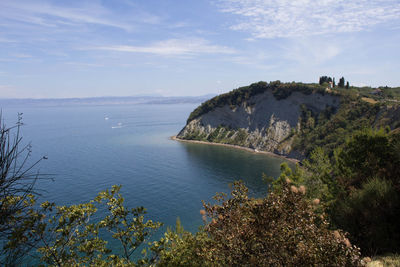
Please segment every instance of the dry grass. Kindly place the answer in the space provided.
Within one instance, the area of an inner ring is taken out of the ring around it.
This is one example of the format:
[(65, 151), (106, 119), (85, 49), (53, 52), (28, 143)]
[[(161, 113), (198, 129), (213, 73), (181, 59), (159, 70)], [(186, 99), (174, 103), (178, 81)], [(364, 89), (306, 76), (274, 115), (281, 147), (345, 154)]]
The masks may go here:
[(362, 97), (361, 99), (366, 102), (371, 104), (375, 104), (379, 102), (375, 100), (374, 99), (366, 97)]
[(367, 264), (367, 267), (399, 267), (400, 265), (400, 255), (398, 254), (390, 254), (392, 255), (382, 256), (378, 256), (373, 258), (373, 261)]

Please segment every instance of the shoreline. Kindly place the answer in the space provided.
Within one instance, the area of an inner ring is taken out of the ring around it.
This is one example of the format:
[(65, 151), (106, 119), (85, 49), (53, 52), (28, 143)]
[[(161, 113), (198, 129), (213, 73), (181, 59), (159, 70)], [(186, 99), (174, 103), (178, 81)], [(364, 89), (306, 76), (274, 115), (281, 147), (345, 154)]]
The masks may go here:
[(221, 146), (233, 148), (238, 149), (257, 154), (262, 154), (278, 158), (284, 159), (291, 162), (295, 163), (299, 163), (301, 161), (300, 160), (293, 158), (291, 158), (273, 153), (274, 152), (262, 151), (257, 151), (253, 149), (247, 147), (243, 147), (238, 145), (227, 144), (211, 142), (195, 140), (191, 140), (181, 139), (176, 136), (171, 136), (170, 139), (175, 141), (191, 143), (203, 144), (208, 145)]

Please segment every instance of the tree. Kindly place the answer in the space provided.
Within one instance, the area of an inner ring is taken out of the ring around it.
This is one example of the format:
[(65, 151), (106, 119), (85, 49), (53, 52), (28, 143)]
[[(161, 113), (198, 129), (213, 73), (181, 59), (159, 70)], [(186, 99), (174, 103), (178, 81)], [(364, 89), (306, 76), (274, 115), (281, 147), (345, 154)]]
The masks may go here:
[[(45, 175), (39, 175), (34, 169), (43, 158), (29, 164), (31, 153), (31, 144), (23, 145), (20, 131), (22, 124), (22, 113), (19, 113), (16, 125), (8, 128), (3, 121), (0, 113), (0, 238), (1, 246), (4, 247), (5, 241), (12, 235), (15, 228), (21, 226), (25, 218), (29, 216), (30, 206), (36, 195), (35, 185), (37, 180), (45, 177)], [(6, 258), (3, 254), (0, 262), (7, 260), (17, 262), (25, 252), (30, 249), (28, 245), (21, 247), (16, 247)]]
[[(68, 206), (57, 206), (53, 203), (45, 202), (41, 204), (39, 208), (35, 209), (35, 203), (31, 201), (29, 216), (25, 217), (23, 223), (16, 228), (5, 247), (6, 251), (11, 251), (23, 245), (32, 247), (39, 253), (41, 262), (53, 266), (147, 266), (154, 262), (156, 258), (145, 253), (144, 257), (135, 259), (133, 256), (135, 252), (142, 244), (146, 242), (151, 234), (163, 224), (143, 219), (146, 211), (143, 207), (128, 209), (124, 206), (124, 200), (119, 191), (122, 186), (113, 186), (111, 190), (100, 192), (96, 198), (86, 203)], [(103, 238), (109, 233), (113, 239), (120, 241), (120, 251), (114, 245), (114, 250), (107, 246), (108, 242)], [(92, 222), (91, 218), (95, 217), (99, 208), (109, 211), (107, 215)]]
[(338, 87), (342, 87), (341, 88), (345, 87), (345, 81), (344, 77), (341, 77), (338, 84)]
[(400, 232), (397, 226), (400, 225), (399, 213), (400, 207), (400, 167), (400, 135), (393, 133), (389, 133), (390, 129), (382, 129), (378, 130), (368, 129), (356, 133), (348, 140), (342, 149), (337, 150), (335, 158), (336, 163), (334, 179), (338, 182), (341, 189), (332, 208), (331, 215), (332, 221), (339, 227), (350, 233), (352, 239), (367, 253), (400, 252)]
[(335, 77), (334, 79), (333, 77), (333, 82), (332, 86), (335, 87), (336, 87)]
[(388, 133), (384, 128), (377, 130), (369, 128), (355, 133), (345, 144), (343, 149), (339, 150), (336, 161), (339, 174), (339, 181), (347, 188), (351, 187), (360, 188), (362, 184), (372, 178), (377, 177), (392, 181), (392, 183), (400, 188), (400, 170), (398, 167), (400, 163), (400, 153), (398, 152), (400, 140), (400, 135)]
[(322, 85), (323, 83), (327, 83), (332, 82), (332, 78), (327, 76), (321, 76), (319, 79), (319, 84)]
[(346, 89), (349, 89), (350, 86), (348, 80), (346, 83)]
[(351, 240), (361, 248), (363, 253), (367, 255), (390, 253), (398, 253), (400, 250), (400, 232), (398, 227), (400, 223), (399, 215), (400, 205), (400, 195), (391, 181), (376, 177), (369, 179), (363, 183), (359, 189), (354, 189), (346, 195), (341, 194), (333, 207), (331, 214), (332, 221), (339, 227), (350, 233)]

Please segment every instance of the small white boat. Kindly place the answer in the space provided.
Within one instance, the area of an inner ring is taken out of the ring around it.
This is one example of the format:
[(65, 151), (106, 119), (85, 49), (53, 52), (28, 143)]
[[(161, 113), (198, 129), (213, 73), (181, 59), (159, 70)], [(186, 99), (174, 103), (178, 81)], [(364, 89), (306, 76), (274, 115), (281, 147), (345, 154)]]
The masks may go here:
[(110, 128), (114, 129), (118, 128), (122, 128), (123, 126), (121, 122), (120, 122), (116, 125), (118, 126), (113, 126)]

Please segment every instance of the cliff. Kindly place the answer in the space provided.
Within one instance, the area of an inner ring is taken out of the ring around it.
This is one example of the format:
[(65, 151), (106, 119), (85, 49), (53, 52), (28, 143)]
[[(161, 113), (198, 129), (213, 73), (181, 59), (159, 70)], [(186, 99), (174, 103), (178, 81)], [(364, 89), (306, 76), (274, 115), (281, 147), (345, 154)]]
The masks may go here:
[(323, 90), (302, 84), (284, 84), (277, 82), (267, 84), (261, 82), (252, 85), (234, 90), (230, 93), (218, 96), (204, 103), (192, 113), (186, 125), (177, 136), (177, 138), (189, 140), (197, 140), (228, 144), (237, 145), (261, 151), (266, 151), (290, 157), (303, 158), (302, 152), (293, 149), (293, 142), (297, 133), (301, 133), (303, 125), (309, 121), (307, 114), (317, 119), (321, 113), (335, 113), (340, 105), (340, 97), (333, 94), (326, 94)]

